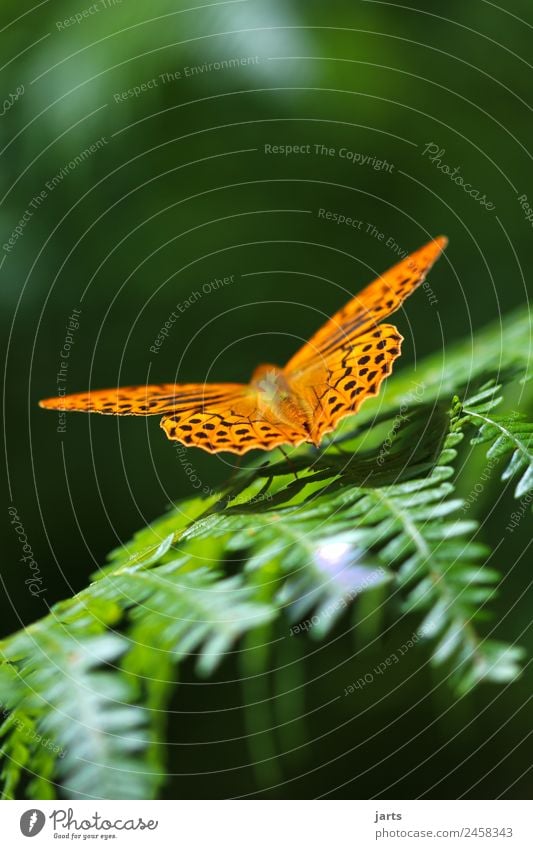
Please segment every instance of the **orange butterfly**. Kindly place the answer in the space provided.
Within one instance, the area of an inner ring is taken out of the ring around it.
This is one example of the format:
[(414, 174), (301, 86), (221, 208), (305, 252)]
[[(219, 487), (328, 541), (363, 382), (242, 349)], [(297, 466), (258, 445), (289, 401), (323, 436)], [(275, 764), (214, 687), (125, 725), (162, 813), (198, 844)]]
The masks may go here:
[(160, 424), (169, 439), (213, 453), (225, 451), (241, 455), (252, 449), (269, 450), (284, 443), (294, 446), (307, 442), (318, 447), (324, 435), (333, 430), (341, 419), (356, 412), (367, 398), (378, 394), (382, 380), (391, 373), (393, 363), (399, 356), (403, 339), (394, 325), (378, 323), (399, 308), (403, 302), (424, 280), (427, 272), (447, 245), (447, 239), (442, 235), (410, 255), (374, 281), (336, 313), (282, 368), (272, 365), (261, 365), (256, 368), (249, 384), (229, 383), (199, 384), (165, 384), (117, 388), (47, 399), (40, 402), (40, 406), (50, 409), (92, 412), (115, 415), (151, 415), (164, 414)]

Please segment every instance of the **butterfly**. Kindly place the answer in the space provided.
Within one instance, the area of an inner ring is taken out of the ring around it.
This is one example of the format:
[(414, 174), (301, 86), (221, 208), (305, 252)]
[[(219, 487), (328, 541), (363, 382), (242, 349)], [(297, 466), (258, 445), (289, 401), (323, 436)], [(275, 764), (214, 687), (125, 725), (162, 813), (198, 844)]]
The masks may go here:
[(304, 442), (319, 446), (324, 435), (334, 430), (340, 420), (357, 412), (365, 400), (378, 394), (383, 380), (391, 373), (394, 361), (400, 356), (403, 338), (394, 325), (380, 322), (399, 308), (405, 299), (423, 282), (428, 271), (447, 245), (447, 238), (441, 235), (405, 258), (371, 283), (323, 325), (297, 352), (283, 368), (273, 365), (261, 365), (256, 368), (249, 383), (165, 384), (125, 387), (55, 397), (40, 401), (40, 407), (64, 411), (95, 412), (112, 415), (163, 415), (160, 424), (169, 439), (213, 453), (225, 451), (241, 455), (253, 449), (269, 450), (282, 445), (298, 446)]

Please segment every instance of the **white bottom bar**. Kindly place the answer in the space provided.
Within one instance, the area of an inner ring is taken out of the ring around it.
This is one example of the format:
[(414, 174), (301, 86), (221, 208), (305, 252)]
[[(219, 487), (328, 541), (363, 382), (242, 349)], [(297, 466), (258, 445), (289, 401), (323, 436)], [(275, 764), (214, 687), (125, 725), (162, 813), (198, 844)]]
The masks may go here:
[(431, 847), (507, 847), (511, 849), (531, 849), (533, 843), (529, 801), (368, 801), (364, 800), (302, 801), (196, 801), (113, 801), (37, 802), (34, 806), (21, 800), (0, 803), (1, 843), (6, 847), (30, 846), (43, 847), (78, 844), (104, 846), (166, 846), (207, 849), (312, 849), (384, 847), (408, 847), (412, 849)]

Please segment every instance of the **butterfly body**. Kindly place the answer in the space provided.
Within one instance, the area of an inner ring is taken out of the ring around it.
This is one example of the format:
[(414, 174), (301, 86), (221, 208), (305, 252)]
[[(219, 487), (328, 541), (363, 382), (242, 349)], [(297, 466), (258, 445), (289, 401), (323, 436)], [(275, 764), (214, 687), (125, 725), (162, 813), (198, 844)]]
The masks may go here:
[(400, 356), (402, 337), (394, 325), (380, 322), (400, 307), (403, 302), (424, 280), (427, 272), (447, 244), (446, 237), (438, 237), (410, 255), (377, 279), (351, 300), (319, 330), (283, 367), (264, 363), (256, 368), (249, 383), (187, 384), (165, 384), (116, 388), (46, 399), (39, 404), (49, 409), (95, 412), (116, 415), (163, 415), (160, 424), (169, 439), (213, 453), (225, 451), (241, 455), (252, 449), (269, 450), (283, 444), (295, 446), (308, 442), (318, 447), (324, 435), (332, 431), (343, 417), (355, 414), (365, 400), (378, 394), (382, 382), (391, 372), (394, 361)]
[(301, 433), (303, 438), (309, 439), (312, 429), (312, 406), (292, 387), (289, 379), (282, 368), (269, 364), (259, 365), (254, 372), (250, 384), (257, 389), (258, 415), (263, 409), (266, 420), (273, 414), (279, 422), (292, 427)]

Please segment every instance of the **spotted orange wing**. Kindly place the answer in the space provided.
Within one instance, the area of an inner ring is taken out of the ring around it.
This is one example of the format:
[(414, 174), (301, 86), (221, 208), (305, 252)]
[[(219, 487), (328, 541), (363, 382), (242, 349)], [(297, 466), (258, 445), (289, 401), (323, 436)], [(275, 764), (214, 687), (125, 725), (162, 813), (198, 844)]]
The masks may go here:
[(350, 301), (321, 327), (301, 349), (289, 360), (284, 370), (287, 376), (326, 359), (344, 344), (350, 342), (375, 327), (378, 323), (398, 309), (406, 298), (415, 291), (418, 286), (424, 282), (426, 274), (447, 245), (447, 238), (441, 235), (401, 261), (371, 283)]
[(401, 355), (402, 337), (395, 326), (390, 324), (381, 325), (351, 341), (346, 341), (326, 358), (291, 378), (290, 384), (293, 389), (312, 409), (310, 437), (317, 446), (325, 434), (333, 430), (341, 419), (358, 411), (364, 401), (378, 394), (382, 382), (391, 372), (394, 361)]
[(378, 323), (398, 309), (406, 298), (423, 282), (428, 271), (447, 245), (446, 237), (441, 236), (414, 252), (370, 284), (339, 311), (294, 355), (284, 368), (284, 372), (292, 388), (312, 409), (310, 434), (313, 442), (319, 444), (323, 436), (334, 429), (341, 419), (357, 412), (365, 400), (378, 394), (382, 382), (392, 371), (393, 363), (401, 354), (402, 337), (394, 325)]
[(251, 386), (247, 386), (242, 394), (224, 404), (210, 405), (191, 410), (175, 411), (162, 417), (161, 426), (169, 439), (177, 440), (188, 446), (200, 447), (211, 453), (226, 451), (237, 454), (243, 454), (253, 449), (270, 450), (280, 445), (287, 444), (297, 446), (308, 439), (308, 433), (296, 422), (281, 421), (273, 410), (260, 397), (258, 392)]
[(259, 397), (257, 390), (246, 384), (215, 383), (211, 384), (166, 384), (124, 387), (49, 398), (39, 402), (40, 406), (49, 409), (100, 413), (111, 415), (156, 415), (164, 414), (160, 424), (169, 439), (178, 441), (187, 446), (199, 447), (211, 453), (226, 451), (237, 454), (242, 454), (254, 448), (269, 450), (281, 444), (297, 445), (309, 438), (307, 432), (297, 425), (279, 421), (275, 413)]

